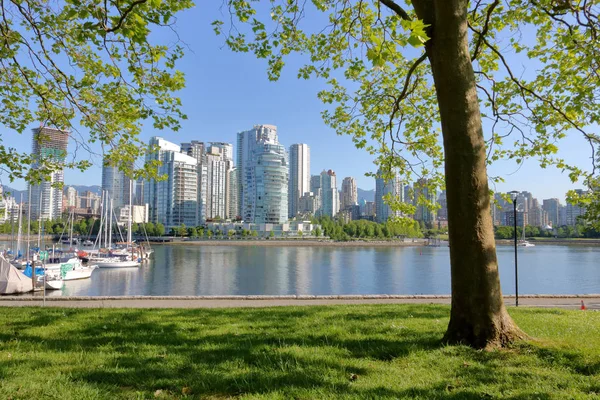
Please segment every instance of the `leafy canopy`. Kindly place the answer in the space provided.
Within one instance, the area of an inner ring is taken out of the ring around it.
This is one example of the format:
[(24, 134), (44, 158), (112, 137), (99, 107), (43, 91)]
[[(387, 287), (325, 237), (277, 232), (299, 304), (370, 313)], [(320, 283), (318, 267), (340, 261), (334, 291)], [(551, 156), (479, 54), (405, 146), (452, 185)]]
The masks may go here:
[[(0, 123), (21, 134), (34, 123), (70, 132), (70, 139), (85, 156), (62, 154), (64, 162), (48, 157), (37, 160), (28, 154), (19, 152), (11, 146), (10, 137), (0, 137), (0, 168), (6, 172), (9, 179), (24, 178), (28, 181), (38, 181), (62, 164), (69, 168), (88, 169), (91, 164), (86, 152), (93, 153), (92, 143), (100, 144), (108, 164), (127, 169), (148, 150), (138, 138), (143, 121), (150, 120), (156, 128), (178, 130), (180, 120), (186, 116), (181, 112), (181, 101), (172, 93), (185, 87), (183, 74), (175, 70), (175, 63), (183, 55), (181, 45), (151, 43), (150, 33), (157, 29), (172, 29), (175, 13), (192, 6), (191, 0), (66, 0), (59, 2), (40, 0), (1, 0), (0, 6)], [(148, 164), (131, 173), (138, 176), (156, 173), (156, 165)], [(28, 169), (37, 161), (39, 168)]]

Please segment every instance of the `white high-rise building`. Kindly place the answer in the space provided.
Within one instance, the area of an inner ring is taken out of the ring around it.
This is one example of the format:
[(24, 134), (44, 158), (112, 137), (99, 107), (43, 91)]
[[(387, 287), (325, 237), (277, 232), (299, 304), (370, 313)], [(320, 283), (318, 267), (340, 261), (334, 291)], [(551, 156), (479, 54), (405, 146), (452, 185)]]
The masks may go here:
[(198, 196), (197, 200), (198, 204), (198, 223), (204, 223), (206, 220), (207, 194), (207, 189), (208, 181), (206, 161), (205, 157), (206, 147), (203, 142), (195, 141), (181, 144), (181, 152), (196, 159), (197, 167), (197, 179), (198, 185), (197, 194)]
[[(102, 171), (102, 190), (107, 193), (108, 199), (112, 199), (113, 208), (115, 213), (119, 214), (121, 208), (126, 205), (129, 205), (129, 201), (131, 188), (130, 184), (131, 180), (125, 173), (116, 166), (111, 166), (104, 164)], [(133, 165), (129, 168), (133, 170)]]
[(65, 189), (66, 194), (67, 202), (67, 207), (71, 208), (75, 208), (79, 205), (77, 205), (77, 201), (78, 193), (75, 187), (71, 186), (70, 186)]
[(340, 209), (344, 210), (350, 207), (358, 204), (357, 184), (355, 178), (351, 177), (345, 177), (342, 182), (342, 187), (340, 203)]
[(145, 181), (141, 178), (139, 178), (136, 182), (135, 186), (134, 205), (146, 205), (147, 203), (145, 202), (144, 195), (144, 187)]
[(397, 173), (392, 178), (385, 180), (381, 175), (381, 171), (378, 171), (376, 179), (375, 200), (375, 220), (380, 223), (384, 223), (391, 217), (399, 217), (403, 214), (399, 211), (394, 211), (390, 205), (385, 200), (385, 196), (390, 196), (392, 201), (404, 202), (404, 190), (403, 183)]
[(224, 171), (224, 181), (219, 179), (218, 184), (223, 185), (216, 189), (211, 189), (211, 182), (215, 182), (215, 178), (212, 178), (210, 174), (208, 176), (209, 185), (208, 186), (209, 190), (220, 192), (224, 195), (224, 214), (217, 216), (224, 218), (235, 218), (237, 214), (236, 212), (231, 213), (231, 206), (232, 198), (237, 196), (232, 195), (230, 188), (230, 172), (234, 169), (233, 152), (233, 145), (229, 143), (217, 142), (209, 142), (209, 154), (219, 155), (223, 163)]
[(288, 183), (289, 173), (288, 156), (284, 146), (278, 142), (277, 129), (274, 125), (255, 125), (252, 130), (238, 133), (238, 160), (238, 207), (242, 209), (240, 214), (245, 222), (254, 223), (285, 223), (288, 218)]
[(224, 219), (228, 216), (227, 191), (228, 175), (230, 162), (224, 158), (219, 152), (218, 148), (210, 147), (206, 154), (207, 181), (206, 192), (207, 190), (206, 215), (207, 219)]
[(296, 216), (299, 211), (299, 207), (298, 203), (301, 196), (305, 193), (310, 191), (310, 147), (306, 144), (294, 144), (290, 146), (289, 153), (289, 162), (290, 166), (288, 196), (288, 207), (289, 217), (292, 218)]
[(66, 155), (69, 137), (69, 133), (57, 129), (46, 127), (33, 129), (32, 152), (35, 160), (32, 168), (38, 168), (40, 160), (49, 160), (58, 164), (59, 166), (55, 171), (51, 172), (49, 178), (43, 180), (39, 185), (29, 185), (29, 189), (31, 197), (31, 217), (33, 220), (40, 219), (47, 220), (60, 217), (62, 212), (63, 190), (57, 184), (64, 184), (64, 172), (63, 165)]
[(198, 186), (197, 160), (193, 157), (183, 153), (178, 145), (167, 141), (159, 137), (152, 137), (149, 144), (158, 148), (157, 152), (147, 155), (147, 161), (156, 160), (163, 162), (158, 171), (158, 175), (167, 175), (165, 180), (148, 180), (144, 186), (144, 198), (149, 206), (149, 221), (155, 223), (161, 223), (167, 228), (176, 227), (182, 224), (189, 226), (199, 225)]
[(4, 223), (6, 221), (15, 222), (18, 220), (18, 216), (22, 206), (18, 204), (17, 200), (13, 197), (6, 194), (3, 189), (2, 185), (0, 185), (0, 223)]
[(339, 193), (337, 187), (336, 173), (332, 170), (327, 171), (323, 170), (320, 175), (321, 179), (320, 181), (321, 189), (321, 206), (320, 215), (327, 216), (333, 218), (339, 213)]
[(238, 178), (238, 168), (234, 168), (229, 171), (229, 180), (228, 184), (229, 196), (229, 209), (228, 218), (235, 220), (238, 216), (238, 200), (237, 196)]

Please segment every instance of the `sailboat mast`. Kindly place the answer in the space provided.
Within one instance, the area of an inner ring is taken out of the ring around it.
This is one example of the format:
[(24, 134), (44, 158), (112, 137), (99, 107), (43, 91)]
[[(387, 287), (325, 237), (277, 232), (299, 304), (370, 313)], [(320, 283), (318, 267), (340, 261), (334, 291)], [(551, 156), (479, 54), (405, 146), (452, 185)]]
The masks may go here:
[(28, 199), (27, 200), (27, 260), (29, 260), (29, 232), (31, 228), (31, 184), (29, 187), (29, 192), (27, 195)]
[[(30, 236), (31, 214), (31, 185), (29, 185), (28, 198), (28, 211), (27, 232), (27, 260), (29, 260), (30, 254)], [(33, 262), (31, 262), (32, 272), (32, 287), (35, 287), (35, 266)]]
[(108, 248), (111, 249), (112, 247), (112, 229), (113, 211), (113, 200), (111, 197), (110, 202), (110, 217), (109, 228), (110, 226), (109, 233), (109, 237)]
[(38, 251), (42, 250), (41, 249), (41, 237), (42, 217), (42, 211), (43, 195), (43, 191), (41, 187), (40, 190), (40, 203), (39, 208), (38, 229)]
[(13, 252), (14, 250), (14, 206), (12, 206), (10, 212), (11, 231), (11, 241), (10, 248)]
[(71, 210), (69, 217), (70, 223), (69, 237), (70, 245), (71, 247), (73, 244), (73, 234), (74, 216), (74, 210)]
[(132, 203), (132, 198), (133, 182), (130, 178), (129, 199), (129, 206), (128, 227), (128, 242), (131, 243), (132, 241), (132, 230), (131, 232), (132, 226), (132, 208), (133, 204)]
[(102, 238), (104, 226), (104, 218), (105, 202), (104, 191), (102, 191), (102, 194), (100, 220), (99, 229), (97, 233), (97, 239), (99, 243), (98, 248), (98, 249), (102, 248)]
[(18, 226), (17, 241), (17, 245), (15, 259), (17, 259), (19, 255), (19, 253), (21, 249), (22, 229), (22, 211), (23, 195), (21, 194), (20, 198), (20, 202), (18, 208), (19, 212), (18, 219)]
[(104, 246), (108, 248), (108, 229), (107, 229), (109, 221), (108, 220), (108, 194), (106, 190), (105, 193), (105, 198), (104, 221), (105, 222), (104, 227)]
[(133, 258), (133, 253), (132, 232), (132, 205), (133, 207), (132, 201), (133, 181), (134, 180), (130, 179), (129, 184), (129, 206), (128, 227), (128, 235), (127, 242), (128, 240), (128, 245), (131, 246), (132, 256), (132, 260)]

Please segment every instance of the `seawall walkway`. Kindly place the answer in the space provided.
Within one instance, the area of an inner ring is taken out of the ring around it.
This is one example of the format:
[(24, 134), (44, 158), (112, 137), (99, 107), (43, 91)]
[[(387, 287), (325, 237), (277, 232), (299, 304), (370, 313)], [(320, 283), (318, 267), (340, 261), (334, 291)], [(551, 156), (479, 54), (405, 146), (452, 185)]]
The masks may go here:
[[(258, 307), (335, 305), (374, 304), (450, 304), (450, 295), (410, 295), (406, 296), (398, 295), (370, 295), (358, 296), (354, 295), (338, 296), (193, 296), (131, 296), (63, 297), (48, 295), (45, 301), (45, 306), (75, 308), (213, 308)], [(600, 293), (591, 295), (519, 295), (519, 305), (527, 307), (561, 308), (568, 309), (580, 309), (582, 300), (587, 310), (593, 310), (600, 311)], [(0, 296), (0, 307), (43, 306), (43, 299), (40, 293), (33, 296)], [(507, 306), (514, 306), (515, 300), (514, 296), (505, 296), (505, 302)]]

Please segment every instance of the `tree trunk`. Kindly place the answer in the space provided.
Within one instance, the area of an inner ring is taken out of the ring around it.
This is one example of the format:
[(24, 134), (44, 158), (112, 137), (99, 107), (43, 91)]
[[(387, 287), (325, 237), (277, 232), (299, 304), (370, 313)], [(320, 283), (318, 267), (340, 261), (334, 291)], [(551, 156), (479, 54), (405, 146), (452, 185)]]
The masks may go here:
[(523, 335), (506, 311), (501, 292), (492, 221), (486, 164), (486, 152), (474, 74), (469, 51), (467, 29), (467, 0), (413, 0), (418, 15), (426, 24), (430, 24), (429, 33), (431, 39), (427, 44), (426, 49), (433, 73), (441, 119), (445, 157), (445, 173), (450, 246), (452, 299), (450, 321), (444, 340), (450, 343), (463, 343), (478, 348), (484, 348), (504, 345)]

